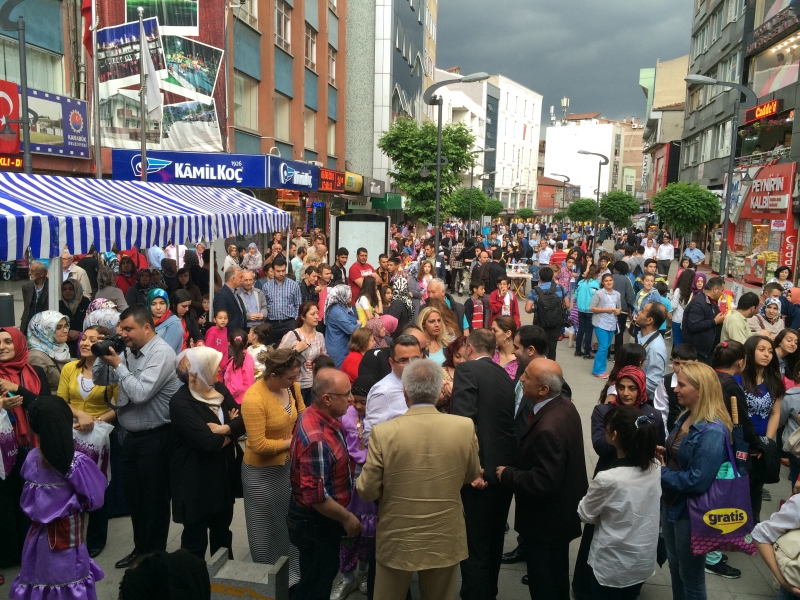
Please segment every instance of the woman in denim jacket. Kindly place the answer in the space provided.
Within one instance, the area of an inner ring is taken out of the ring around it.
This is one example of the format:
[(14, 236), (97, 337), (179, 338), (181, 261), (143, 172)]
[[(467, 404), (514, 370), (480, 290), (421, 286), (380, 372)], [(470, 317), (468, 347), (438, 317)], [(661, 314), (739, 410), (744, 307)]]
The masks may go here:
[(704, 555), (693, 556), (690, 546), (690, 522), (686, 502), (688, 497), (704, 493), (714, 481), (721, 465), (727, 458), (725, 436), (730, 436), (732, 424), (722, 399), (721, 387), (715, 371), (702, 363), (686, 363), (678, 375), (675, 390), (680, 404), (686, 409), (679, 418), (669, 436), (662, 460), (662, 503), (661, 524), (666, 546), (672, 582), (674, 600), (701, 600), (706, 598)]

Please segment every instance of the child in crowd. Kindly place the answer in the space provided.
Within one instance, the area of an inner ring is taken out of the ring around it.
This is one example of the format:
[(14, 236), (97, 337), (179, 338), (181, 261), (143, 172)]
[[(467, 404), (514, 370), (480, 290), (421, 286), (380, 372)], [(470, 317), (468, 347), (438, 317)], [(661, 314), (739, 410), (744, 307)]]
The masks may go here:
[(488, 312), (482, 300), (485, 294), (485, 286), (477, 279), (473, 279), (470, 284), (471, 295), (464, 304), (464, 316), (471, 333), (475, 329), (488, 327)]
[(221, 310), (214, 314), (213, 325), (208, 328), (205, 338), (205, 345), (210, 347), (222, 353), (223, 357), (223, 362), (227, 360), (229, 347), (227, 327), (228, 321), (228, 315), (225, 310)]
[(247, 337), (248, 346), (246, 350), (249, 355), (253, 358), (255, 370), (255, 380), (259, 380), (263, 375), (265, 366), (261, 356), (265, 349), (267, 339), (271, 331), (271, 325), (267, 323), (261, 323), (261, 324), (251, 327)]
[(659, 329), (667, 340), (671, 337), (671, 324), (669, 331), (667, 328), (667, 320), (672, 320), (673, 306), (667, 296), (669, 288), (666, 282), (658, 280), (655, 284), (655, 288), (661, 296), (661, 302), (666, 309), (668, 319), (663, 322)]
[(318, 371), (324, 368), (336, 368), (334, 360), (330, 356), (326, 355), (320, 355), (312, 360), (312, 372), (315, 378)]
[(254, 384), (254, 361), (251, 355), (246, 351), (247, 333), (237, 328), (230, 333), (230, 343), (231, 355), (225, 368), (223, 382), (237, 403), (241, 404), (244, 393)]
[(204, 337), (207, 332), (211, 324), (210, 321), (210, 302), (209, 295), (205, 294), (202, 298), (202, 302), (203, 312), (198, 318), (198, 324)]
[(491, 312), (489, 322), (489, 327), (498, 316), (509, 316), (513, 318), (516, 323), (517, 327), (521, 326), (520, 313), (516, 295), (510, 288), (510, 280), (506, 277), (502, 277), (498, 279), (498, 289), (490, 293), (489, 304)]

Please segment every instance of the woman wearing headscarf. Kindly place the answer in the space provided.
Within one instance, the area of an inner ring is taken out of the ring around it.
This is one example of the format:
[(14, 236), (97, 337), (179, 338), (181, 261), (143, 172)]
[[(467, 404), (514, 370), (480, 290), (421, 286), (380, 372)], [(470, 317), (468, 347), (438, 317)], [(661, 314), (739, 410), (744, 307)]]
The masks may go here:
[(359, 327), (359, 323), (352, 309), (352, 297), (349, 285), (341, 284), (329, 289), (325, 305), (325, 321), (326, 325), (325, 338), (325, 344), (328, 354), (334, 361), (337, 369), (339, 368), (349, 352), (350, 337), (355, 329)]
[(406, 309), (407, 313), (407, 322), (413, 322), (416, 314), (411, 292), (409, 288), (409, 278), (404, 267), (398, 262), (393, 263), (397, 265), (397, 271), (390, 281), (393, 301), (398, 301), (402, 302)]
[(165, 288), (168, 291), (176, 289), (178, 283), (177, 276), (178, 267), (177, 263), (174, 259), (164, 258), (161, 263), (161, 278)]
[(223, 262), (223, 273), (232, 267), (240, 267), (237, 246), (234, 244), (227, 245), (226, 251), (227, 253)]
[(136, 284), (129, 289), (125, 296), (128, 306), (147, 306), (147, 294), (154, 287), (152, 283), (152, 273), (150, 269), (144, 268), (137, 273)]
[(180, 320), (170, 309), (170, 301), (167, 292), (159, 288), (148, 291), (147, 306), (153, 320), (155, 332), (175, 351), (176, 355), (182, 351), (183, 341), (183, 327)]
[(385, 338), (386, 332), (383, 322), (378, 316), (368, 321), (365, 326), (369, 330), (371, 331), (373, 339), (373, 348), (380, 348), (387, 347), (388, 345)]
[(92, 326), (101, 326), (106, 328), (113, 332), (116, 331), (120, 315), (115, 304), (111, 301), (101, 297), (98, 297), (90, 303), (83, 325), (83, 331)]
[(104, 578), (104, 573), (89, 556), (82, 533), (86, 512), (102, 507), (107, 480), (93, 460), (84, 454), (74, 450), (72, 432), (73, 423), (71, 410), (61, 398), (47, 395), (32, 401), (28, 407), (30, 428), (38, 435), (39, 446), (30, 451), (24, 461), (21, 474), (25, 481), (21, 501), (22, 510), (33, 521), (24, 545), (20, 572), (13, 583), (8, 597), (16, 600), (28, 600), (32, 598), (96, 598), (95, 583)]
[(700, 294), (704, 288), (707, 281), (707, 277), (705, 273), (696, 273), (694, 276), (691, 289), (692, 289), (692, 297), (696, 296), (699, 292)]
[(15, 462), (4, 480), (0, 479), (0, 566), (4, 567), (19, 564), (23, 546), (30, 520), (21, 510), (20, 501), (23, 485), (21, 469), (29, 450), (38, 444), (33, 432), (30, 428), (26, 407), (41, 394), (47, 395), (51, 393), (47, 378), (42, 368), (30, 365), (28, 361), (29, 354), (25, 337), (18, 329), (11, 327), (2, 327), (0, 333), (0, 407), (6, 410), (10, 419), (18, 448)]
[(82, 288), (80, 284), (73, 280), (68, 279), (63, 281), (61, 286), (62, 298), (59, 303), (59, 311), (69, 318), (69, 329), (67, 343), (71, 357), (78, 357), (78, 340), (83, 329), (83, 323), (90, 301), (89, 299), (84, 297)]
[(116, 277), (113, 271), (110, 267), (100, 267), (98, 274), (98, 291), (94, 296), (95, 299), (104, 299), (112, 301), (120, 312), (124, 311), (128, 306), (125, 295), (122, 290), (117, 287), (116, 282)]
[(171, 291), (174, 292), (180, 290), (184, 291), (189, 295), (191, 302), (190, 308), (192, 315), (196, 318), (204, 313), (202, 299), (202, 294), (199, 287), (194, 284), (191, 273), (188, 267), (184, 267), (177, 271), (177, 286)]
[(116, 286), (121, 290), (123, 294), (127, 293), (128, 289), (136, 283), (136, 272), (133, 260), (130, 256), (123, 255), (120, 259), (119, 264), (119, 273), (116, 277)]
[(261, 269), (263, 263), (263, 259), (261, 254), (258, 250), (256, 243), (249, 243), (247, 251), (242, 259), (241, 266), (243, 269), (247, 269), (254, 272), (254, 273)]
[(235, 499), (240, 488), (240, 470), (236, 463), (235, 444), (245, 432), (244, 420), (239, 415), (239, 406), (219, 378), (222, 355), (215, 350), (205, 347), (195, 347), (181, 352), (176, 359), (177, 376), (185, 383), (170, 399), (170, 416), (174, 446), (170, 465), (173, 520), (184, 525), (180, 547), (204, 559), (209, 541), (211, 556), (223, 547), (230, 549), (228, 558), (232, 558), (232, 534), (230, 530)]
[[(406, 282), (407, 292), (406, 296), (410, 294), (412, 308), (412, 313), (411, 320), (413, 323), (420, 312), (420, 307), (422, 299), (422, 289), (417, 278), (419, 270), (419, 262), (411, 262), (406, 268), (404, 273)], [(404, 297), (401, 293), (401, 299)]]
[(785, 322), (784, 318), (781, 314), (781, 302), (779, 298), (771, 297), (765, 300), (759, 312), (748, 319), (748, 323), (751, 333), (755, 335), (762, 335), (774, 339), (785, 327)]
[(56, 311), (44, 311), (35, 315), (29, 321), (27, 338), (29, 351), (28, 361), (32, 365), (42, 367), (47, 377), (50, 389), (57, 389), (60, 379), (60, 372), (63, 366), (72, 359), (69, 349), (66, 343), (69, 331), (69, 318)]

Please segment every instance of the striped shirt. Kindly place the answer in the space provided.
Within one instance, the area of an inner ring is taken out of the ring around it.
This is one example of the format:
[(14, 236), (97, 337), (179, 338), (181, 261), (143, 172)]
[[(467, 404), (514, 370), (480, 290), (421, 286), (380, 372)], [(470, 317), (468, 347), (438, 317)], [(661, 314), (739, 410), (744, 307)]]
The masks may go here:
[(157, 428), (170, 423), (169, 408), (170, 399), (182, 385), (177, 377), (175, 367), (176, 352), (160, 337), (156, 336), (135, 353), (129, 347), (120, 357), (122, 362), (114, 370), (102, 361), (96, 360), (93, 366), (92, 378), (95, 385), (107, 385), (118, 384), (117, 418), (120, 425), (129, 432), (139, 432)]
[(291, 279), (287, 276), (282, 284), (278, 283), (276, 279), (273, 279), (264, 284), (263, 288), (268, 310), (267, 320), (276, 321), (297, 318), (299, 307), (302, 301), (300, 288), (297, 282)]

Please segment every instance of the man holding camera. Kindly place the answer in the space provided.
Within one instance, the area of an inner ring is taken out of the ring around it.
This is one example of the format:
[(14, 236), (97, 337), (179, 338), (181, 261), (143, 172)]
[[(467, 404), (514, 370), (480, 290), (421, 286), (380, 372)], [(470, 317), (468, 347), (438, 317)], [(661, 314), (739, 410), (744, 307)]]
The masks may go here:
[(131, 306), (120, 315), (119, 326), (122, 336), (115, 336), (91, 347), (93, 352), (100, 355), (93, 367), (93, 382), (98, 385), (118, 384), (117, 426), (124, 431), (123, 456), (125, 495), (130, 507), (134, 542), (134, 550), (115, 564), (115, 568), (127, 568), (139, 557), (152, 552), (166, 549), (170, 518), (169, 470), (170, 466), (170, 432), (169, 401), (182, 384), (176, 376), (175, 353), (169, 345), (155, 333), (151, 315), (144, 306)]

